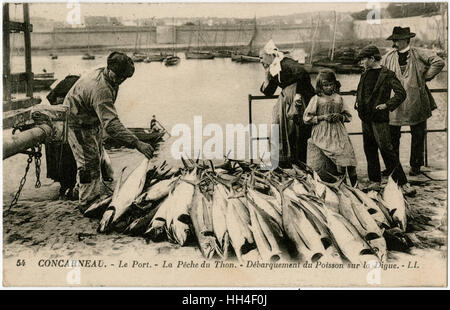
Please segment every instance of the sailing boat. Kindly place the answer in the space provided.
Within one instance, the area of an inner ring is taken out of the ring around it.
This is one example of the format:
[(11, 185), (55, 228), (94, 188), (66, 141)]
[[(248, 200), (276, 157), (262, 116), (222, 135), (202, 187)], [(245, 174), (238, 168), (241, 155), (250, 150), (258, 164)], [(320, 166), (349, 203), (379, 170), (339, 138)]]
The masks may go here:
[(90, 51), (90, 41), (89, 30), (87, 30), (88, 41), (87, 46), (87, 51), (82, 57), (83, 60), (94, 60), (95, 58), (95, 56), (91, 54), (90, 55), (89, 49)]
[(256, 51), (253, 45), (254, 45), (258, 32), (256, 21), (256, 17), (255, 16), (254, 23), (254, 30), (251, 38), (247, 46), (243, 52), (239, 53), (233, 53), (232, 55), (232, 59), (238, 62), (243, 63), (256, 62), (260, 62), (260, 60), (259, 55), (257, 49)]
[(142, 53), (139, 52), (140, 48), (140, 39), (139, 28), (137, 28), (136, 35), (135, 45), (135, 49), (131, 57), (131, 58), (135, 63), (139, 62), (143, 62), (146, 57), (146, 55)]
[(172, 66), (177, 65), (180, 61), (180, 57), (177, 56), (175, 52), (176, 36), (176, 28), (175, 23), (173, 23), (172, 40), (172, 54), (166, 57), (163, 62), (166, 66)]
[[(223, 34), (222, 47), (213, 52), (213, 55), (218, 58), (227, 58), (231, 57), (231, 51), (226, 49), (225, 46), (227, 35), (227, 31), (225, 30), (223, 30)], [(217, 32), (219, 31), (217, 31), (215, 37), (215, 41), (213, 42), (216, 42)]]
[[(351, 48), (341, 48), (340, 50), (336, 50), (336, 42), (337, 22), (337, 18), (336, 11), (334, 11), (334, 26), (333, 35), (330, 48), (329, 48), (327, 57), (320, 57), (317, 61), (313, 61), (313, 46), (311, 51), (310, 62), (315, 67), (323, 67), (331, 69), (337, 73), (342, 74), (358, 74), (362, 72), (362, 68), (357, 64), (355, 64), (354, 60), (357, 54), (355, 50)], [(314, 41), (316, 36), (314, 34), (313, 39), (313, 45), (314, 47)]]
[(201, 30), (200, 21), (197, 33), (197, 50), (193, 51), (190, 51), (190, 47), (186, 53), (185, 54), (186, 59), (213, 59), (214, 57), (213, 53), (209, 51), (205, 51), (200, 49), (200, 40), (201, 38), (203, 42), (203, 38), (201, 36)]
[[(151, 30), (152, 32), (151, 28), (148, 34), (148, 41), (147, 45), (148, 47), (148, 51), (145, 58), (144, 58), (143, 62), (147, 63), (154, 62), (161, 62), (168, 56), (166, 52), (152, 53), (150, 52), (151, 34)], [(154, 25), (152, 20), (152, 26)]]

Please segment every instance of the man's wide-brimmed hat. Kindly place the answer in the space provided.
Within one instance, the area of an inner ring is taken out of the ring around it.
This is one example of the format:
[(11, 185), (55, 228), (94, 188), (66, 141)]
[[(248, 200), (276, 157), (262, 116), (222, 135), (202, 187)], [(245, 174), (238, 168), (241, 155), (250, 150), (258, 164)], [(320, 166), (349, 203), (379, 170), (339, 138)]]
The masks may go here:
[(410, 28), (408, 27), (403, 28), (398, 26), (399, 27), (394, 27), (392, 35), (387, 38), (387, 40), (397, 40), (408, 39), (414, 37), (415, 37), (416, 34), (412, 32), (410, 32)]

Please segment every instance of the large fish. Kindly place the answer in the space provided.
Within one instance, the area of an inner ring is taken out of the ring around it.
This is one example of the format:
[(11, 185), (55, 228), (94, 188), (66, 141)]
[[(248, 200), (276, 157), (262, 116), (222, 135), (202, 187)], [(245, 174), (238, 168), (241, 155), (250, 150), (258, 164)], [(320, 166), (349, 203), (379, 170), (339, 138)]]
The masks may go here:
[(313, 226), (320, 236), (320, 239), (325, 250), (324, 255), (324, 260), (328, 262), (337, 263), (342, 263), (341, 255), (338, 249), (338, 245), (332, 237), (327, 225), (327, 221), (326, 216), (323, 209), (322, 202), (315, 197), (311, 196), (300, 195), (298, 202), (294, 204), (302, 209), (305, 213), (310, 222)]
[(278, 206), (278, 204), (275, 198), (271, 196), (265, 195), (259, 192), (252, 189), (248, 189), (247, 195), (249, 199), (255, 203), (258, 207), (262, 209), (276, 221), (280, 227), (282, 227), (281, 206)]
[(339, 205), (339, 213), (347, 219), (359, 232), (364, 238), (370, 233), (374, 233), (378, 235), (382, 235), (382, 232), (359, 199), (345, 186), (341, 186), (341, 189), (339, 193), (340, 204)]
[(278, 206), (282, 206), (282, 194), (281, 196), (282, 189), (280, 188), (278, 188), (269, 182), (270, 193), (274, 198), (275, 196), (276, 201)]
[(223, 258), (227, 258), (228, 254), (229, 240), (229, 235), (227, 229), (226, 216), (228, 201), (227, 202), (228, 193), (225, 187), (221, 184), (217, 184), (214, 189), (212, 205), (211, 206), (211, 210), (213, 226), (214, 233), (217, 239), (220, 246), (220, 253)]
[(344, 182), (344, 178), (339, 179), (334, 183), (327, 183), (322, 181), (316, 172), (314, 172), (314, 177), (311, 181), (313, 185), (314, 191), (317, 197), (324, 199), (327, 206), (331, 208), (336, 212), (339, 212), (339, 203), (340, 203), (338, 195), (331, 189), (333, 188), (339, 190), (340, 185)]
[(135, 236), (144, 234), (149, 224), (152, 220), (157, 212), (160, 206), (160, 205), (157, 206), (152, 208), (146, 215), (139, 218), (135, 220), (126, 228), (125, 233), (127, 233)]
[(144, 201), (156, 201), (161, 199), (167, 196), (173, 184), (176, 182), (177, 178), (173, 177), (174, 178), (162, 180), (150, 187), (145, 193)]
[(390, 228), (390, 223), (377, 203), (366, 194), (357, 188), (349, 188), (364, 204), (366, 208), (369, 213), (374, 219), (380, 228)]
[(298, 195), (306, 195), (310, 194), (311, 189), (308, 189), (306, 183), (298, 181), (299, 180), (294, 179), (292, 186), (292, 190)]
[(304, 261), (315, 262), (321, 259), (324, 255), (325, 249), (321, 241), (321, 236), (315, 229), (306, 216), (303, 210), (297, 207), (291, 201), (283, 201), (283, 212), (282, 216), (283, 220), (283, 226), (286, 233), (289, 238), (295, 245), (299, 256), (299, 260)]
[(322, 183), (320, 178), (318, 174), (314, 171), (312, 180), (312, 184), (317, 197), (322, 197), (325, 195), (327, 186), (323, 183)]
[(169, 193), (168, 197), (166, 197), (160, 205), (150, 223), (147, 229), (144, 234), (144, 236), (155, 242), (159, 242), (167, 239), (167, 212), (170, 207), (173, 203), (174, 199), (172, 193)]
[(217, 240), (214, 234), (212, 220), (211, 208), (211, 204), (204, 196), (200, 191), (199, 187), (195, 187), (193, 199), (189, 212), (194, 230), (199, 246), (201, 252), (203, 256), (207, 259), (212, 259), (218, 248)]
[(322, 243), (327, 250), (330, 245), (330, 241), (325, 231), (317, 227), (317, 220), (325, 226), (326, 219), (323, 213), (323, 209), (322, 200), (315, 196), (310, 195), (296, 194), (292, 188), (288, 188), (283, 192), (285, 199), (287, 199), (296, 206), (302, 208), (308, 218), (313, 225), (316, 230), (321, 236)]
[(255, 241), (253, 237), (253, 234), (250, 228), (250, 215), (248, 210), (242, 201), (238, 198), (229, 198), (226, 213), (226, 224), (230, 239), (236, 255), (239, 261), (258, 259), (259, 255)]
[(383, 198), (385, 205), (389, 210), (389, 212), (393, 219), (398, 225), (401, 230), (404, 231), (406, 230), (407, 221), (406, 214), (406, 207), (403, 195), (401, 190), (397, 184), (390, 176), (386, 185), (383, 192)]
[(177, 183), (172, 193), (173, 201), (167, 210), (167, 218), (168, 238), (182, 246), (183, 246), (187, 240), (190, 234), (190, 226), (191, 220), (189, 214), (189, 210), (192, 203), (196, 181), (197, 181), (197, 170), (193, 168), (193, 171), (181, 178)]
[(369, 261), (379, 261), (379, 259), (372, 248), (363, 240), (354, 226), (341, 215), (329, 209), (326, 209), (327, 224), (332, 236), (339, 247), (340, 250), (349, 261), (353, 263), (363, 263)]
[(111, 196), (96, 202), (93, 204), (84, 212), (84, 216), (92, 218), (96, 218), (101, 216), (107, 208), (111, 202), (112, 200), (112, 194)]
[(282, 258), (283, 254), (282, 250), (280, 248), (282, 234), (279, 226), (271, 216), (262, 209), (250, 202), (248, 208), (250, 212), (251, 226), (252, 233), (257, 246), (258, 251), (263, 261), (272, 262), (278, 261)]
[(167, 196), (169, 192), (172, 188), (178, 178), (174, 177), (170, 179), (158, 180), (150, 186), (140, 195), (135, 199), (134, 203), (137, 205), (147, 202), (151, 201), (152, 202), (157, 201)]
[(99, 232), (104, 232), (109, 226), (117, 221), (128, 209), (136, 198), (142, 192), (146, 179), (146, 174), (148, 170), (149, 159), (145, 158), (130, 174), (128, 177), (113, 195), (113, 198), (109, 206), (106, 210), (100, 222)]
[(340, 213), (353, 225), (363, 238), (370, 245), (381, 260), (386, 260), (386, 243), (383, 236), (383, 232), (369, 213), (364, 205), (354, 193), (344, 184), (339, 188), (341, 189), (340, 196), (341, 203), (339, 204)]
[(396, 225), (390, 213), (389, 209), (386, 205), (386, 202), (383, 200), (382, 195), (381, 193), (376, 193), (374, 192), (372, 200), (374, 201), (382, 212), (389, 224), (389, 227), (393, 227), (396, 226)]

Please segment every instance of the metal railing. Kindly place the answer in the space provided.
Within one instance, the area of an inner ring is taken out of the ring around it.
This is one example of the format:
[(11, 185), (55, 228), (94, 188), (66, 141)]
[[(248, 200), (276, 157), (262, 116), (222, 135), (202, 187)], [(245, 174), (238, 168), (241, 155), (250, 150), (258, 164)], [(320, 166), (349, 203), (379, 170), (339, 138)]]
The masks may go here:
[[(249, 137), (250, 143), (249, 147), (250, 155), (250, 161), (253, 162), (253, 141), (264, 140), (269, 140), (269, 137), (252, 137), (252, 126), (253, 122), (252, 115), (252, 104), (254, 100), (258, 100), (277, 99), (279, 95), (273, 96), (266, 96), (260, 95), (256, 96), (249, 94), (248, 98), (249, 118)], [(428, 133), (447, 132), (447, 128), (440, 129), (435, 129), (425, 130), (424, 152), (425, 166), (428, 166), (428, 158), (427, 135)], [(356, 96), (356, 90), (349, 91), (344, 91), (340, 92), (340, 96)], [(430, 89), (430, 93), (444, 93), (448, 92), (448, 89), (444, 88), (438, 89)], [(348, 135), (362, 135), (362, 132), (349, 132)], [(401, 133), (411, 133), (411, 131), (401, 131)]]

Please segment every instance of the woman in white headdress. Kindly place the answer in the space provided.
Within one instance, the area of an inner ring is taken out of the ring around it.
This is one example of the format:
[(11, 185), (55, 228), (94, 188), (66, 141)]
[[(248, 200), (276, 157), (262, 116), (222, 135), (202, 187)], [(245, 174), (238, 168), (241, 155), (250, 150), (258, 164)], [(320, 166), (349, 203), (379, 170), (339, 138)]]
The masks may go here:
[(303, 123), (302, 119), (304, 110), (315, 93), (309, 74), (300, 63), (288, 57), (284, 57), (283, 53), (279, 51), (271, 39), (260, 52), (260, 61), (265, 70), (265, 79), (261, 87), (261, 91), (267, 96), (272, 96), (278, 87), (282, 89), (281, 93), (273, 110), (273, 117), (272, 122), (279, 125), (279, 160), (280, 166), (288, 167), (292, 164), (301, 162), (306, 164), (307, 141), (311, 135), (311, 126)]

